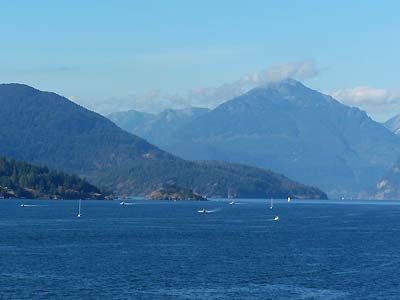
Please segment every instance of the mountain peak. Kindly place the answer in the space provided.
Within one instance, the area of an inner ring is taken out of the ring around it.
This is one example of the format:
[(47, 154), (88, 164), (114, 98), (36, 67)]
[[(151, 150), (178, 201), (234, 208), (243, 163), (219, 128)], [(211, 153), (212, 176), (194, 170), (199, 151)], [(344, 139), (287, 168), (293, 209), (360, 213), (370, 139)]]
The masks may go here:
[(11, 93), (16, 93), (16, 91), (26, 93), (28, 92), (35, 93), (40, 91), (30, 86), (25, 84), (15, 83), (3, 83), (1, 84), (0, 85), (0, 89), (2, 93), (8, 93), (13, 92)]
[(309, 108), (317, 108), (332, 106), (343, 106), (338, 101), (327, 95), (323, 94), (304, 85), (300, 81), (289, 78), (279, 81), (269, 82), (254, 88), (246, 93), (222, 104), (216, 109), (237, 109), (238, 106), (244, 105), (259, 109), (262, 108), (268, 109), (268, 105), (276, 105), (280, 106), (293, 105), (296, 107)]
[(279, 81), (274, 81), (268, 82), (253, 89), (254, 90), (271, 90), (281, 93), (279, 94), (297, 93), (303, 90), (311, 91), (313, 90), (309, 88), (302, 84), (301, 82), (291, 78), (287, 78)]

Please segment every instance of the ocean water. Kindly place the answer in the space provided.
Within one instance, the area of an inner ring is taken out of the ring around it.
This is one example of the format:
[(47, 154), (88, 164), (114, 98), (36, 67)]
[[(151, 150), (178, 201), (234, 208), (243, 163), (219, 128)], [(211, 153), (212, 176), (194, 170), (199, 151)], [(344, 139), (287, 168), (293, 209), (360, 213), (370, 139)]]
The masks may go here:
[[(154, 202), (132, 200), (133, 205), (120, 206), (118, 201), (82, 201), (82, 218), (76, 218), (78, 201), (0, 200), (0, 299), (208, 299), (352, 299), (400, 299), (400, 202), (292, 201), (275, 201), (275, 208), (270, 211), (268, 201), (240, 200), (238, 205), (228, 205), (228, 201), (190, 202)], [(204, 214), (196, 213), (202, 207), (213, 212)], [(272, 221), (275, 215), (280, 215), (280, 221)], [(33, 205), (21, 207), (21, 203)]]

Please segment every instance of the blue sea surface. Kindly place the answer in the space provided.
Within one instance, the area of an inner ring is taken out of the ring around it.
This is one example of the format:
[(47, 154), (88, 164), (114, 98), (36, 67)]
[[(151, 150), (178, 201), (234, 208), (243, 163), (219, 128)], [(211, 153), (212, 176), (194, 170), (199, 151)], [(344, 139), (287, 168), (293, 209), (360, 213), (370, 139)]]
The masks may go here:
[[(82, 201), (82, 218), (76, 218), (78, 201), (0, 200), (0, 299), (214, 299), (325, 299), (400, 299), (400, 202), (334, 201), (275, 201), (273, 210), (269, 210), (269, 200), (237, 200), (238, 204), (230, 206), (227, 199), (204, 202), (172, 202), (131, 200), (132, 205), (119, 205), (119, 201)], [(203, 207), (212, 213), (198, 213)], [(280, 221), (273, 221), (274, 215), (279, 215)], [(21, 207), (21, 203), (32, 205)]]

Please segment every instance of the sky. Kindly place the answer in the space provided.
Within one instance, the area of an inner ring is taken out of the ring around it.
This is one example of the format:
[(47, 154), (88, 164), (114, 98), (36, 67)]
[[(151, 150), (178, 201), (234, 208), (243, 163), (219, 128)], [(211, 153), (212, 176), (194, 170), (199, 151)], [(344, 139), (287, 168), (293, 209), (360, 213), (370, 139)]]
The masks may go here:
[(265, 80), (275, 80), (287, 77), (297, 78), (310, 87), (331, 95), (348, 105), (357, 106), (367, 111), (372, 118), (382, 121), (400, 112), (400, 88), (399, 81), (400, 59), (400, 32), (400, 1), (259, 1), (255, 0), (183, 1), (174, 0), (144, 1), (61, 1), (10, 1), (0, 0), (0, 83), (15, 82), (24, 83), (42, 90), (57, 92), (84, 106), (104, 114), (116, 111), (135, 109), (156, 112), (169, 107), (178, 108), (194, 105), (212, 107)]

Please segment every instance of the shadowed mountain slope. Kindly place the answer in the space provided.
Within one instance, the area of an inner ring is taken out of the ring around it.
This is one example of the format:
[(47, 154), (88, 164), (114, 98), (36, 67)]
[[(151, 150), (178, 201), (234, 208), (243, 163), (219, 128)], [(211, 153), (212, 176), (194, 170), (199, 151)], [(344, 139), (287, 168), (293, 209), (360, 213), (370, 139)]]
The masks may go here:
[(153, 139), (152, 142), (163, 149), (187, 159), (196, 160), (221, 160), (270, 169), (305, 183), (320, 187), (334, 196), (355, 196), (362, 195), (369, 191), (393, 163), (400, 153), (400, 139), (380, 124), (369, 118), (365, 112), (342, 104), (331, 97), (309, 88), (297, 81), (290, 79), (261, 86), (222, 104), (213, 110), (202, 115), (169, 133), (170, 139)]
[[(120, 194), (143, 195), (166, 183), (172, 183), (182, 187), (190, 188), (199, 193), (208, 196), (227, 196), (231, 193), (239, 196), (258, 197), (271, 194), (285, 196), (295, 190), (301, 197), (324, 198), (325, 194), (316, 189), (304, 186), (292, 181), (290, 187), (281, 185), (282, 189), (270, 189), (270, 183), (282, 176), (266, 171), (261, 171), (264, 177), (259, 177), (257, 171), (245, 166), (240, 166), (242, 171), (222, 170), (221, 167), (186, 161), (159, 149), (146, 141), (121, 129), (104, 117), (88, 110), (54, 93), (40, 91), (25, 85), (15, 84), (2, 84), (0, 88), (0, 155), (23, 160), (84, 176), (91, 182)], [(251, 190), (242, 184), (244, 178), (242, 172), (252, 173), (250, 181), (260, 188)]]

